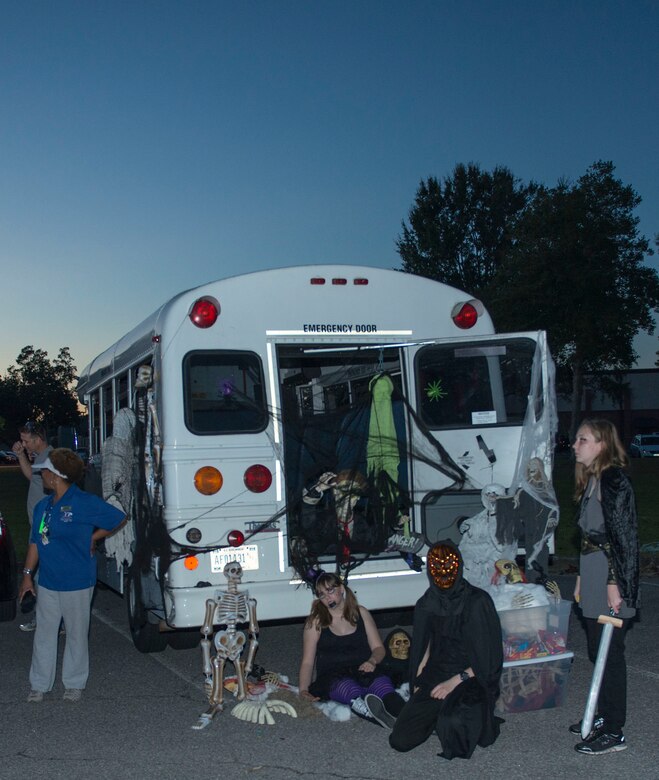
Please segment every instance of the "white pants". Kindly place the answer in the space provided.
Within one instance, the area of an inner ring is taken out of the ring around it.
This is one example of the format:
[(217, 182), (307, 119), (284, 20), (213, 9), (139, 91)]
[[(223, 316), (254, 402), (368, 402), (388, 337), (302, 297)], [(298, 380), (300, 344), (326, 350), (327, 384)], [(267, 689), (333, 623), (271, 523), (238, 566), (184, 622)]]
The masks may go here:
[(66, 633), (62, 672), (62, 681), (65, 688), (84, 689), (89, 673), (88, 637), (90, 620), (91, 603), (94, 587), (73, 591), (52, 591), (40, 585), (38, 594), (36, 611), (37, 623), (34, 637), (32, 661), (30, 671), (30, 683), (33, 690), (45, 692), (51, 691), (55, 681), (58, 651), (58, 642), (60, 624), (63, 618)]

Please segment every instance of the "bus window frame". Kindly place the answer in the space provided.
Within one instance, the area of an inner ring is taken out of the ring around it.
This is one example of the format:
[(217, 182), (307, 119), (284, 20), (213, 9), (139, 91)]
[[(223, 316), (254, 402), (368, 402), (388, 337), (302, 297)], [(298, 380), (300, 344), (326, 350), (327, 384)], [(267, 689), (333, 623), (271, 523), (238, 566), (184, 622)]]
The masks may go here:
[[(529, 394), (533, 391), (532, 382), (532, 373), (537, 343), (534, 339), (527, 336), (509, 336), (502, 334), (501, 338), (482, 340), (476, 338), (471, 341), (462, 341), (458, 344), (452, 343), (439, 343), (422, 346), (415, 352), (413, 365), (414, 381), (416, 392), (416, 408), (420, 418), (429, 430), (435, 431), (442, 430), (470, 430), (484, 428), (518, 427), (523, 425), (526, 412), (526, 405), (516, 420), (498, 420), (494, 422), (475, 422), (457, 421), (444, 424), (437, 424), (428, 419), (424, 406), (423, 391), (422, 384), (419, 380), (420, 373), (419, 364), (424, 354), (430, 351), (447, 349), (465, 351), (470, 349), (495, 348), (502, 346), (507, 346), (514, 342), (527, 342), (530, 348), (529, 359), (529, 384), (523, 401), (527, 402)], [(538, 412), (538, 399), (534, 398), (534, 408), (537, 416)], [(543, 407), (541, 388), (540, 395), (540, 411)], [(490, 377), (488, 389), (493, 390), (493, 384)], [(488, 362), (495, 356), (484, 356)], [(501, 386), (498, 392), (502, 392)], [(505, 409), (507, 415), (509, 410)]]
[[(196, 349), (186, 352), (183, 356), (181, 362), (181, 375), (183, 395), (183, 414), (184, 424), (187, 430), (194, 435), (202, 436), (251, 435), (261, 433), (268, 428), (270, 417), (268, 409), (264, 367), (261, 356), (253, 350), (203, 349)], [(191, 357), (200, 355), (226, 355), (247, 356), (253, 359), (259, 372), (262, 395), (262, 413), (263, 421), (258, 427), (227, 430), (221, 430), (205, 431), (196, 429), (192, 424), (194, 416), (190, 403), (191, 402), (188, 378), (188, 368)]]

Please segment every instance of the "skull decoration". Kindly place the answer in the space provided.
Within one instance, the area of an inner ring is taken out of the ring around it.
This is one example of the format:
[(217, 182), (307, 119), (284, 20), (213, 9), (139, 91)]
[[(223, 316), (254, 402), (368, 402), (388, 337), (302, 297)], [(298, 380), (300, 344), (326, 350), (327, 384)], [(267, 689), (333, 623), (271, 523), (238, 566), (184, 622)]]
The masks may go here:
[(241, 581), (243, 573), (242, 567), (238, 561), (231, 561), (225, 565), (223, 572), (229, 583), (229, 585), (238, 585)]
[(519, 568), (515, 562), (507, 559), (500, 559), (495, 562), (496, 578), (503, 577), (508, 585), (509, 584), (523, 583), (525, 580)]
[(455, 583), (458, 576), (460, 565), (460, 559), (455, 549), (447, 544), (439, 543), (434, 545), (429, 551), (427, 557), (428, 570), (431, 578), (435, 585), (441, 589), (446, 590), (452, 587)]
[(398, 631), (390, 637), (388, 644), (389, 651), (392, 657), (399, 660), (408, 660), (410, 649), (410, 640), (408, 635), (402, 631)]

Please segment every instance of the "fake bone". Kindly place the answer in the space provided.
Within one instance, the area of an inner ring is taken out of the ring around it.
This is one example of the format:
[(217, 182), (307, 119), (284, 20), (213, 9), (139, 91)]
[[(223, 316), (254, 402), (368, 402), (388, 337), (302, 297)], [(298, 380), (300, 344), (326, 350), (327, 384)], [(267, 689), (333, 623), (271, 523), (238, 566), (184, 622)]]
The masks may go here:
[(274, 699), (263, 702), (243, 701), (236, 705), (230, 714), (235, 717), (244, 721), (261, 724), (274, 725), (275, 721), (271, 712), (282, 713), (297, 719), (297, 714), (294, 708), (289, 703), (277, 699)]

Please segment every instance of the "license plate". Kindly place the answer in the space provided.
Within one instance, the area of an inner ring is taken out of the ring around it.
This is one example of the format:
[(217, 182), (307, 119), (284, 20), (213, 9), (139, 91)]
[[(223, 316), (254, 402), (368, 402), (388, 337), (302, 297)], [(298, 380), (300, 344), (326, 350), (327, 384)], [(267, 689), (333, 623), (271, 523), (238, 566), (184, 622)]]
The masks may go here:
[(259, 569), (258, 545), (246, 545), (234, 548), (227, 548), (211, 551), (211, 570), (213, 573), (222, 572), (226, 564), (234, 561), (238, 561), (244, 570), (255, 570)]

